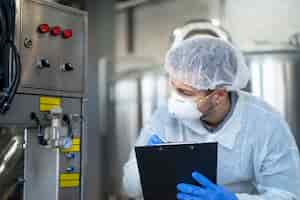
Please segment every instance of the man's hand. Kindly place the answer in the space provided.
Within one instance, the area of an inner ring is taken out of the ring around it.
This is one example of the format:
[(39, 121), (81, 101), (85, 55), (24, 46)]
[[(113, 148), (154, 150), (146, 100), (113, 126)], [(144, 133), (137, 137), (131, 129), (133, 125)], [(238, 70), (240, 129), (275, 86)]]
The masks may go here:
[(177, 190), (179, 191), (177, 194), (177, 199), (180, 200), (238, 200), (235, 194), (227, 190), (221, 186), (219, 186), (213, 183), (204, 176), (197, 172), (193, 172), (192, 176), (198, 183), (202, 185), (202, 187), (184, 183), (181, 183), (177, 185)]
[(148, 141), (147, 145), (149, 146), (158, 145), (164, 143), (164, 142), (158, 135), (154, 134), (155, 135), (152, 135)]

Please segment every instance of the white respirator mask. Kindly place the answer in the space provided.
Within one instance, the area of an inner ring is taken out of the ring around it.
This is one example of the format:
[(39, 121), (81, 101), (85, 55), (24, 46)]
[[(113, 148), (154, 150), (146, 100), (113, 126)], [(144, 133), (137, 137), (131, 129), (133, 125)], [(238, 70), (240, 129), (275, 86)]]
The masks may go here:
[(171, 95), (168, 100), (168, 110), (170, 114), (180, 119), (192, 120), (199, 119), (203, 116), (203, 113), (198, 110), (198, 107), (195, 98), (184, 97), (179, 94), (175, 91), (172, 91)]

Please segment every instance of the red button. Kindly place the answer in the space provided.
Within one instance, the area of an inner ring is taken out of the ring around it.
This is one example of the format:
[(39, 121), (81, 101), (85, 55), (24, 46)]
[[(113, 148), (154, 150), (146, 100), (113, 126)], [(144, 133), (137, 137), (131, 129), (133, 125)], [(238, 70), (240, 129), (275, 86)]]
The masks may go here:
[(49, 25), (47, 24), (41, 24), (40, 26), (39, 24), (38, 31), (41, 33), (48, 33), (50, 29)]
[(61, 34), (61, 32), (62, 32), (60, 27), (58, 26), (56, 26), (52, 28), (51, 33), (53, 36), (57, 36)]
[(67, 29), (63, 31), (63, 38), (67, 39), (72, 37), (73, 35), (73, 31), (71, 29)]

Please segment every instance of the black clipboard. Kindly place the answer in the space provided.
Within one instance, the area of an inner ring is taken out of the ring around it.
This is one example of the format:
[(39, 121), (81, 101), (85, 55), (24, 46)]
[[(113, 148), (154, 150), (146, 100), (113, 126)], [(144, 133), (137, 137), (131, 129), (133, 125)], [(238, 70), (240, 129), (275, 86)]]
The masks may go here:
[(175, 200), (176, 198), (177, 191), (176, 187), (178, 183), (187, 183), (199, 185), (192, 177), (192, 172), (197, 171), (204, 175), (213, 182), (216, 183), (217, 175), (217, 143), (203, 143), (199, 144), (175, 144), (155, 146), (147, 146), (135, 147), (135, 149), (138, 166), (142, 187), (144, 200)]

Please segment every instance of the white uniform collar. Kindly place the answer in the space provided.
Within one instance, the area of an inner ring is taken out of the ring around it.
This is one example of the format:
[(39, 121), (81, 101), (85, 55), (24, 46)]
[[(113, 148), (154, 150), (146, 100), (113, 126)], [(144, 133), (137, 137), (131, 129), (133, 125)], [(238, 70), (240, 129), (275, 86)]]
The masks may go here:
[(214, 140), (223, 146), (229, 149), (233, 148), (236, 141), (237, 136), (241, 129), (241, 120), (243, 109), (243, 103), (245, 98), (246, 97), (239, 92), (238, 93), (239, 97), (235, 107), (232, 115), (228, 120), (223, 126), (221, 129), (212, 134), (197, 120), (196, 121), (184, 120), (183, 122), (187, 127), (191, 129), (196, 133), (200, 135), (205, 135), (214, 138)]

